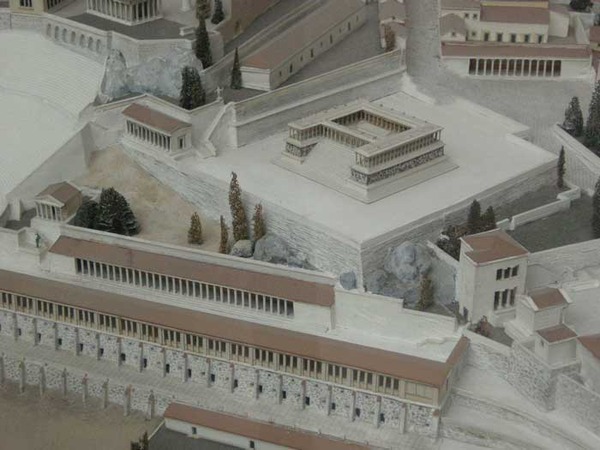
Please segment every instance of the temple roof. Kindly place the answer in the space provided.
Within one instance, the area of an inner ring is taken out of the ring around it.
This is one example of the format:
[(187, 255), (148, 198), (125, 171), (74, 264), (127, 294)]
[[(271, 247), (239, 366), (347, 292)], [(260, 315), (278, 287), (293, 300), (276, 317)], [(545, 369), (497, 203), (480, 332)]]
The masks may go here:
[(171, 134), (180, 129), (190, 127), (189, 123), (184, 122), (148, 107), (137, 103), (133, 103), (123, 111), (123, 115), (124, 115), (151, 127), (165, 132)]

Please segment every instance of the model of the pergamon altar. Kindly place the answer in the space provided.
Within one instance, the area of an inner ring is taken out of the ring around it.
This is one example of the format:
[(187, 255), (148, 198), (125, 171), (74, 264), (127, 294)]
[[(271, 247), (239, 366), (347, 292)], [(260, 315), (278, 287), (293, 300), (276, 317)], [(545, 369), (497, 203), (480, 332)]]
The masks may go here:
[(600, 163), (599, 2), (581, 0), (0, 0), (0, 449), (20, 450), (337, 449), (600, 449)]

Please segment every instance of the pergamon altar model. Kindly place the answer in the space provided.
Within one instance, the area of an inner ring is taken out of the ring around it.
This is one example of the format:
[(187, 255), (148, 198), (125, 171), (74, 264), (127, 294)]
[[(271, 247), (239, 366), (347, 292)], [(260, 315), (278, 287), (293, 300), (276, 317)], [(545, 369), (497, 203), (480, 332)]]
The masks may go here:
[(0, 450), (355, 450), (600, 449), (600, 0), (0, 0)]

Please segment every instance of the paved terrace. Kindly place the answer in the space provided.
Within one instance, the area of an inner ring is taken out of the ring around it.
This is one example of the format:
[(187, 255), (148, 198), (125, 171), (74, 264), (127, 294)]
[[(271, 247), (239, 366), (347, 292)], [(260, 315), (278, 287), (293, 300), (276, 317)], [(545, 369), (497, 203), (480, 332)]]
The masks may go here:
[(71, 20), (105, 31), (113, 31), (139, 40), (162, 39), (187, 39), (194, 40), (194, 34), (182, 37), (179, 32), (182, 25), (178, 23), (164, 19), (160, 19), (133, 26), (126, 25), (86, 13), (68, 18)]
[(377, 428), (370, 424), (358, 421), (352, 422), (343, 418), (323, 415), (311, 411), (299, 410), (283, 405), (279, 405), (266, 400), (250, 400), (216, 388), (209, 388), (201, 384), (181, 382), (177, 379), (163, 377), (152, 373), (141, 373), (133, 368), (126, 366), (119, 367), (113, 364), (64, 351), (53, 351), (47, 347), (33, 346), (28, 343), (15, 341), (5, 336), (0, 336), (0, 347), (5, 355), (14, 358), (23, 358), (41, 364), (47, 363), (71, 370), (82, 370), (88, 373), (140, 389), (153, 390), (157, 392), (167, 392), (172, 395), (173, 400), (179, 402), (236, 415), (247, 416), (252, 419), (268, 422), (290, 427), (299, 427), (303, 429), (356, 442), (368, 442), (373, 445), (397, 448), (432, 450), (436, 448), (435, 442), (430, 438), (415, 434), (400, 434), (395, 429)]

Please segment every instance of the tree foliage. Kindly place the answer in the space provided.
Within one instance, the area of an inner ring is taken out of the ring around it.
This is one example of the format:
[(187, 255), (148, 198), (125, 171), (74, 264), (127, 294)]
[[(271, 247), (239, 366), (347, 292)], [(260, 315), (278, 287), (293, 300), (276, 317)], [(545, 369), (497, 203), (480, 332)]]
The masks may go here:
[(196, 40), (194, 46), (195, 53), (196, 57), (200, 60), (204, 69), (209, 68), (212, 64), (212, 57), (210, 45), (210, 41), (206, 25), (204, 20), (200, 20), (199, 24), (196, 30)]
[(565, 117), (562, 127), (567, 131), (573, 136), (578, 137), (582, 135), (584, 122), (582, 113), (578, 97), (574, 96), (571, 100), (565, 112)]
[(594, 148), (600, 143), (600, 82), (597, 82), (591, 100), (584, 134), (586, 146)]
[(593, 209), (592, 214), (592, 229), (594, 238), (600, 238), (600, 177), (595, 186), (594, 194), (592, 200)]
[(221, 214), (220, 219), (220, 238), (219, 253), (224, 254), (229, 254), (228, 242), (229, 244), (229, 235), (228, 228), (225, 221), (223, 216)]
[(95, 201), (90, 199), (83, 202), (77, 211), (75, 216), (73, 220), (73, 225), (76, 226), (92, 229), (94, 229), (96, 226), (98, 211), (98, 203)]
[(225, 16), (223, 8), (222, 0), (215, 0), (215, 8), (212, 16), (211, 21), (214, 25), (218, 24), (224, 20)]
[(98, 211), (95, 229), (123, 235), (131, 236), (139, 233), (140, 227), (127, 201), (124, 196), (111, 187), (107, 189), (103, 189), (100, 196), (100, 200), (98, 206)]
[(429, 273), (427, 273), (421, 277), (420, 290), (420, 296), (416, 306), (418, 310), (424, 311), (433, 305), (434, 301), (434, 289), (432, 281), (430, 277)]
[(255, 206), (255, 211), (253, 217), (253, 232), (254, 240), (257, 241), (263, 237), (266, 233), (266, 226), (264, 221), (262, 205), (260, 203)]
[(232, 229), (234, 241), (245, 240), (249, 239), (249, 235), (248, 224), (242, 200), (242, 193), (238, 182), (236, 173), (232, 171), (232, 176), (230, 184), (229, 198), (229, 202), (232, 220)]
[(396, 37), (394, 32), (389, 24), (385, 24), (383, 25), (384, 33), (385, 51), (388, 52), (394, 50), (396, 47)]
[(560, 190), (561, 189), (565, 186), (564, 180), (564, 176), (566, 172), (565, 163), (565, 152), (564, 147), (561, 147), (557, 164), (557, 186)]
[(180, 106), (189, 110), (194, 109), (205, 104), (206, 100), (206, 95), (202, 85), (201, 77), (196, 68), (188, 66), (185, 66), (182, 70), (182, 84), (180, 98)]
[(210, 0), (196, 0), (196, 17), (199, 22), (202, 22), (207, 19), (210, 15)]
[(495, 213), (493, 207), (490, 205), (482, 215), (480, 221), (479, 232), (494, 230), (496, 227), (496, 222)]
[(202, 227), (200, 218), (197, 212), (195, 212), (191, 217), (190, 223), (190, 227), (188, 231), (188, 243), (197, 245), (202, 244), (203, 240), (202, 235)]
[(237, 90), (242, 88), (242, 77), (238, 50), (236, 47), (235, 51), (234, 60), (231, 73), (231, 80), (230, 87)]
[(478, 233), (480, 229), (481, 217), (481, 206), (477, 200), (473, 200), (469, 210), (467, 222), (467, 234), (473, 234)]
[(571, 0), (569, 6), (575, 11), (581, 12), (586, 11), (592, 6), (592, 1), (590, 0)]

